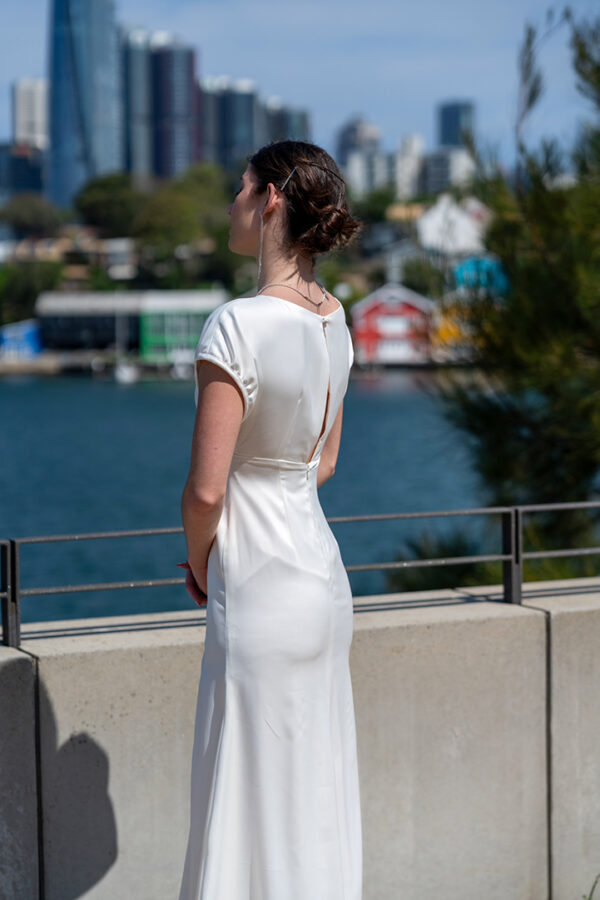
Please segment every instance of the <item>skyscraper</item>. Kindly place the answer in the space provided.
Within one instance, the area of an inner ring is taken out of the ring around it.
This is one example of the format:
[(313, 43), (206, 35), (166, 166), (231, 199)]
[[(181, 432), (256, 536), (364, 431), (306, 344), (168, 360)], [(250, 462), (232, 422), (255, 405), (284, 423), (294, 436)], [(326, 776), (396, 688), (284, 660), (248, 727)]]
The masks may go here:
[(196, 158), (196, 109), (197, 93), (195, 77), (195, 53), (193, 48), (184, 45), (167, 32), (158, 32), (151, 37), (152, 96), (154, 145), (154, 172), (161, 178), (177, 177), (188, 168)]
[(120, 75), (117, 29), (114, 12), (114, 0), (53, 0), (50, 28), (50, 131), (49, 194), (52, 201), (63, 208), (69, 206), (78, 190), (92, 177), (123, 169)]
[(359, 152), (369, 156), (373, 156), (379, 153), (380, 133), (378, 128), (359, 116), (349, 121), (338, 131), (336, 139), (336, 161), (340, 167), (346, 167), (351, 153)]
[(438, 106), (438, 142), (441, 147), (464, 147), (462, 133), (467, 130), (472, 131), (474, 127), (474, 104), (469, 101), (453, 101), (443, 103)]
[(137, 28), (122, 32), (123, 115), (124, 161), (126, 170), (131, 173), (134, 181), (142, 187), (153, 175), (153, 108), (152, 99), (150, 42), (148, 34), (142, 29)]
[(47, 81), (43, 79), (23, 79), (14, 83), (12, 87), (12, 109), (13, 143), (22, 144), (42, 150), (48, 146), (47, 108)]
[(270, 98), (264, 106), (264, 110), (266, 118), (266, 139), (271, 141), (288, 139), (310, 141), (310, 125), (308, 113), (304, 110), (292, 108), (283, 104), (279, 98)]
[(244, 79), (228, 83), (223, 87), (220, 98), (219, 137), (219, 155), (221, 163), (226, 169), (233, 170), (242, 165), (246, 158), (266, 141), (265, 123), (254, 85), (250, 80)]
[(219, 132), (221, 84), (221, 79), (203, 79), (198, 86), (197, 95), (197, 117), (198, 155), (201, 160), (213, 163), (219, 163)]

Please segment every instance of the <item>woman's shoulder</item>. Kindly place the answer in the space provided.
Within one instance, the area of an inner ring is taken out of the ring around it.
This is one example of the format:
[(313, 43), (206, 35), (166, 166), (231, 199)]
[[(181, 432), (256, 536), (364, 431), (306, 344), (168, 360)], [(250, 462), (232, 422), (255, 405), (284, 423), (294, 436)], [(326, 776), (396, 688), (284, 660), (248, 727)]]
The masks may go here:
[(221, 304), (211, 311), (204, 324), (201, 337), (201, 343), (216, 339), (219, 334), (221, 339), (235, 343), (242, 340), (247, 342), (256, 331), (262, 329), (266, 316), (267, 298), (260, 296), (240, 297), (229, 300)]
[(253, 314), (258, 307), (268, 306), (266, 302), (268, 298), (261, 295), (253, 295), (234, 298), (227, 301), (217, 307), (210, 315), (218, 318), (225, 317), (226, 319), (243, 318)]

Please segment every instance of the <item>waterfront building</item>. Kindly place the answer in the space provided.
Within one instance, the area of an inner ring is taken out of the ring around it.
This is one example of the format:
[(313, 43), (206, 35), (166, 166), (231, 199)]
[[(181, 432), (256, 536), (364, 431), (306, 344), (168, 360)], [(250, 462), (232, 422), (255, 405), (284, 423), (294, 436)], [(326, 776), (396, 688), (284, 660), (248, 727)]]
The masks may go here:
[(484, 234), (487, 220), (481, 214), (479, 209), (474, 213), (468, 199), (460, 206), (449, 194), (445, 193), (439, 196), (435, 204), (426, 211), (416, 223), (418, 239), (423, 249), (450, 257), (457, 258), (469, 255), (481, 255), (484, 251)]
[(46, 79), (22, 79), (14, 83), (12, 87), (12, 137), (13, 143), (26, 145), (42, 151), (48, 147), (48, 125), (47, 118), (48, 91)]
[(431, 362), (431, 337), (435, 304), (429, 299), (399, 284), (386, 284), (352, 306), (351, 311), (353, 340), (355, 352), (355, 360), (358, 365), (419, 365)]
[(470, 101), (449, 101), (438, 105), (438, 144), (442, 147), (464, 147), (463, 131), (472, 131), (474, 127), (474, 104)]
[(181, 174), (197, 159), (196, 144), (196, 100), (195, 51), (167, 32), (156, 32), (151, 39), (151, 72), (153, 116), (154, 173), (161, 178), (171, 178)]
[(50, 20), (50, 61), (49, 72), (50, 94), (50, 124), (49, 193), (51, 200), (60, 207), (68, 207), (76, 194), (91, 178), (123, 169), (121, 90), (118, 35), (115, 19), (114, 0), (54, 0)]
[(39, 354), (42, 348), (39, 325), (35, 319), (29, 319), (0, 326), (0, 360), (18, 360), (30, 358)]
[(41, 294), (36, 302), (35, 311), (39, 321), (43, 346), (52, 350), (112, 349), (116, 351), (138, 353), (142, 361), (151, 364), (170, 364), (193, 363), (195, 347), (206, 318), (215, 308), (230, 298), (223, 288), (205, 291), (133, 291), (101, 293), (67, 292), (46, 292)]
[(153, 117), (150, 36), (144, 29), (136, 28), (122, 31), (121, 46), (122, 68), (124, 160), (125, 168), (132, 176), (134, 183), (142, 187), (147, 184), (153, 173)]

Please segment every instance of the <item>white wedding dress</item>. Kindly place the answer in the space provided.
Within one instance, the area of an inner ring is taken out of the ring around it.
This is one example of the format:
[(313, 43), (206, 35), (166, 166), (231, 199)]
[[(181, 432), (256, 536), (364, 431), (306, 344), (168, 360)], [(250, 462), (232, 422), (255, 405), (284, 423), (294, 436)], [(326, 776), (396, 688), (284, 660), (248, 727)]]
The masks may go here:
[(227, 372), (240, 387), (244, 400), (244, 413), (227, 485), (225, 504), (208, 560), (208, 597), (206, 639), (198, 698), (192, 769), (191, 823), (180, 900), (358, 900), (361, 896), (361, 828), (354, 711), (349, 666), (353, 621), (351, 590), (336, 541), (326, 521), (317, 495), (317, 470), (320, 454), (346, 391), (353, 353), (342, 306), (324, 317), (294, 303), (273, 296), (262, 295), (230, 301), (213, 312), (204, 325), (196, 357), (213, 362)]

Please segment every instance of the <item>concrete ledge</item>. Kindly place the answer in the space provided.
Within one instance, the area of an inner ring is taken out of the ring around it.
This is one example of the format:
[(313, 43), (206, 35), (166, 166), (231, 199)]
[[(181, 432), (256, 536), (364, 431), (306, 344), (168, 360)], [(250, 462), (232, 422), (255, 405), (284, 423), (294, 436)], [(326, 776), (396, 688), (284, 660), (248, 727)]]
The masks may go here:
[(38, 853), (35, 733), (35, 685), (34, 660), (18, 651), (0, 645), (0, 896), (6, 900), (38, 897)]
[[(432, 900), (442, 895), (449, 900), (547, 900), (545, 733), (545, 616), (536, 610), (479, 601), (458, 590), (358, 598), (351, 660), (357, 721), (364, 832), (366, 900)], [(196, 698), (204, 636), (203, 615), (188, 612), (28, 625), (23, 628), (23, 649), (38, 658), (39, 671), (46, 900), (68, 900), (82, 896), (102, 900), (143, 896), (147, 900), (177, 896), (188, 826), (190, 765)]]
[[(547, 868), (545, 721), (545, 624), (543, 614), (528, 609), (491, 602), (458, 602), (461, 592), (438, 592), (428, 595), (434, 605), (445, 598), (454, 605), (422, 607), (425, 595), (403, 595), (404, 609), (366, 612), (356, 616), (352, 658), (361, 780), (365, 859), (365, 900), (431, 900), (440, 896), (448, 900), (546, 900), (548, 893)], [(368, 598), (375, 608), (391, 601), (391, 597)]]
[(39, 669), (42, 786), (45, 872), (45, 900), (69, 900), (81, 897), (112, 900), (140, 897), (150, 900), (177, 896), (183, 864), (189, 817), (189, 783), (195, 707), (204, 637), (203, 615), (191, 612), (26, 625), (23, 629), (23, 649), (37, 657)]

